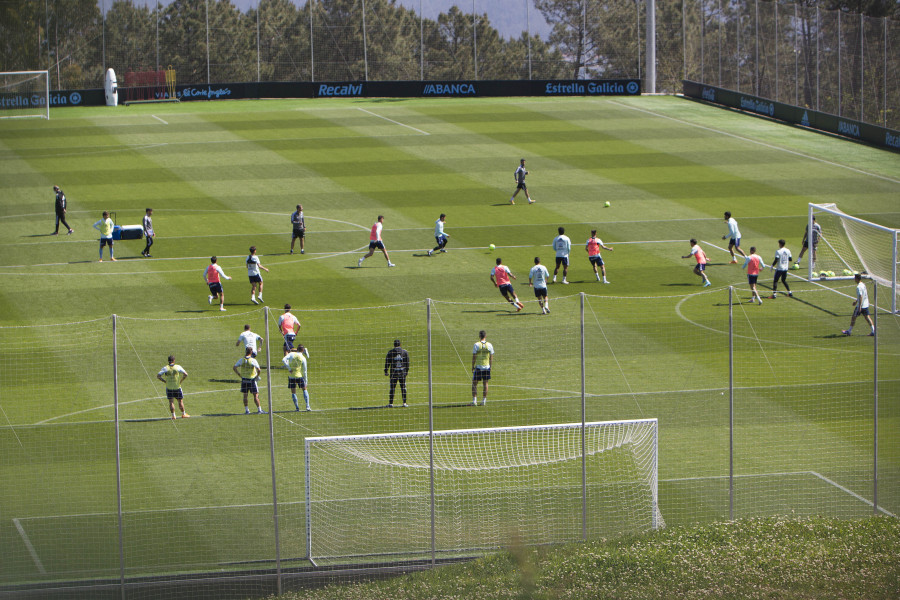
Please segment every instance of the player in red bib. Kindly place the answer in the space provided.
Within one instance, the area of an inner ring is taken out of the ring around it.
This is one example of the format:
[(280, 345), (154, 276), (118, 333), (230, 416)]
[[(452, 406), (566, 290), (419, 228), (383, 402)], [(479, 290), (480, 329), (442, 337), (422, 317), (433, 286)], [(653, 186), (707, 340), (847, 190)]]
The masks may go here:
[(707, 263), (708, 261), (705, 253), (699, 245), (696, 239), (690, 239), (691, 250), (688, 255), (682, 256), (682, 259), (686, 259), (691, 257), (695, 257), (697, 263), (694, 269), (694, 273), (702, 278), (704, 282), (702, 287), (709, 287), (711, 284), (705, 272)]
[(507, 301), (516, 307), (516, 312), (520, 311), (524, 308), (524, 304), (520, 302), (516, 295), (510, 280), (516, 278), (506, 266), (502, 264), (502, 258), (496, 258), (496, 266), (492, 269), (490, 277), (495, 286), (499, 288), (501, 293)]

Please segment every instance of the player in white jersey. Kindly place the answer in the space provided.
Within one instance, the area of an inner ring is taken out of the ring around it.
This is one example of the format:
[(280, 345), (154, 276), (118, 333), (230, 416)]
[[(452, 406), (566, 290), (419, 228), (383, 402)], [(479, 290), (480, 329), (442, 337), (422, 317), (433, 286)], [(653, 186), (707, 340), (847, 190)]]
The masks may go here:
[(729, 239), (728, 248), (732, 258), (731, 263), (735, 265), (736, 261), (735, 251), (736, 251), (746, 258), (747, 256), (740, 247), (741, 235), (740, 230), (739, 232), (737, 221), (732, 217), (730, 212), (726, 211), (724, 214), (725, 221), (728, 226), (728, 233), (722, 236), (722, 240)]
[(866, 286), (862, 281), (862, 275), (858, 272), (855, 276), (855, 280), (857, 284), (856, 299), (852, 302), (855, 308), (851, 320), (850, 327), (842, 332), (845, 336), (850, 336), (858, 316), (862, 315), (870, 326), (870, 332), (867, 336), (875, 336), (875, 325), (869, 313), (869, 305), (868, 294)]
[(539, 257), (534, 257), (534, 264), (529, 273), (529, 285), (533, 286), (535, 297), (537, 298), (543, 314), (550, 314), (547, 285), (549, 278), (549, 272), (546, 267), (541, 264)]
[(569, 256), (571, 249), (571, 240), (564, 234), (565, 230), (564, 227), (558, 227), (558, 236), (553, 241), (552, 246), (556, 253), (555, 262), (555, 268), (553, 274), (552, 282), (556, 282), (557, 274), (561, 265), (563, 268), (563, 275), (562, 284), (568, 284), (567, 277), (567, 271), (569, 263)]
[(444, 226), (446, 215), (441, 213), (438, 220), (435, 223), (435, 230), (434, 234), (437, 245), (432, 249), (427, 252), (430, 257), (434, 252), (439, 251), (445, 254), (446, 250), (445, 247), (448, 241), (449, 235), (444, 230)]
[(261, 344), (264, 338), (261, 336), (251, 331), (251, 326), (245, 323), (243, 332), (240, 334), (235, 346), (243, 345), (245, 349), (251, 349), (251, 357), (256, 358), (257, 354), (261, 348)]
[[(269, 269), (261, 265), (259, 258), (256, 255), (256, 247), (252, 245), (249, 249), (249, 254), (246, 260), (246, 264), (248, 271), (248, 275), (251, 287), (251, 302), (254, 304), (259, 304), (259, 302), (264, 302), (262, 294), (263, 288), (263, 281), (261, 276), (260, 269), (269, 272)], [(256, 298), (256, 292), (258, 286), (258, 302)]]
[(179, 365), (175, 363), (175, 358), (173, 354), (168, 357), (168, 364), (158, 372), (157, 378), (166, 385), (166, 393), (173, 421), (176, 417), (174, 402), (177, 399), (179, 403), (179, 407), (182, 413), (182, 418), (188, 418), (191, 416), (186, 413), (183, 398), (183, 392), (180, 386), (188, 376), (187, 372)]
[(773, 292), (769, 299), (775, 299), (777, 296), (777, 289), (779, 280), (781, 280), (787, 292), (789, 297), (793, 296), (786, 279), (792, 258), (791, 253), (785, 246), (786, 242), (784, 239), (779, 239), (779, 248), (775, 253), (775, 258), (771, 266), (775, 271), (773, 286)]

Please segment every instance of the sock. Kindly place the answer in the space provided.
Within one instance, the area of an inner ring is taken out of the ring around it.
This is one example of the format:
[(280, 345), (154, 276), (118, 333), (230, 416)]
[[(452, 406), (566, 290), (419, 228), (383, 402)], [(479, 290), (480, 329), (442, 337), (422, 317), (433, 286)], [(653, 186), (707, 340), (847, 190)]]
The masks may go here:
[(299, 409), (299, 407), (297, 395), (294, 393), (291, 394), (291, 395), (293, 403), (294, 403), (295, 407), (298, 411)]
[(477, 396), (476, 396), (474, 397), (473, 398), (473, 404), (477, 404)]
[(850, 333), (852, 332), (853, 327), (851, 326), (852, 327), (848, 327), (847, 332)]
[(310, 407), (309, 395), (307, 390), (303, 390), (303, 396), (306, 404), (306, 408), (309, 409)]

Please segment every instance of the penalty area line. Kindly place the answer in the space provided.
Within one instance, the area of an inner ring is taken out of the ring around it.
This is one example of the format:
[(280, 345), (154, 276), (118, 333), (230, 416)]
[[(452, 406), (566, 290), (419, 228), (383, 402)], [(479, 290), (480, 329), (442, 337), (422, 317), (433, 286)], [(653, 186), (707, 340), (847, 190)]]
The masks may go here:
[(151, 116), (155, 119), (159, 121), (165, 125), (169, 125), (169, 123), (161, 118), (154, 114), (151, 114)]
[(12, 521), (20, 535), (29, 553), (39, 572), (44, 576), (47, 572), (27, 534), (25, 531), (18, 518), (13, 518)]

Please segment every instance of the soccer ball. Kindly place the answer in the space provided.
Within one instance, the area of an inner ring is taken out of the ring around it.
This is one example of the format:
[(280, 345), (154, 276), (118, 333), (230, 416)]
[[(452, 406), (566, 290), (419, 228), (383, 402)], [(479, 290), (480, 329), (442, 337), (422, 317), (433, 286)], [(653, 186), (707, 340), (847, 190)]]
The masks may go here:
[(610, 207), (611, 205), (612, 204), (608, 201), (606, 201), (604, 205), (606, 207)]
[(800, 265), (796, 263), (795, 263), (791, 266), (791, 270), (798, 270), (800, 269)]
[(490, 251), (494, 251), (496, 247), (493, 243), (489, 245), (489, 249)]
[(844, 269), (842, 274), (845, 276), (849, 276), (853, 275), (853, 273), (852, 271), (848, 269)]

